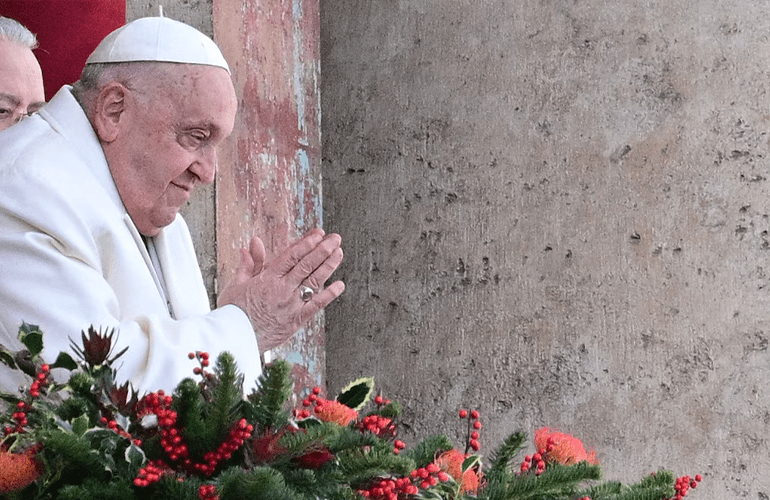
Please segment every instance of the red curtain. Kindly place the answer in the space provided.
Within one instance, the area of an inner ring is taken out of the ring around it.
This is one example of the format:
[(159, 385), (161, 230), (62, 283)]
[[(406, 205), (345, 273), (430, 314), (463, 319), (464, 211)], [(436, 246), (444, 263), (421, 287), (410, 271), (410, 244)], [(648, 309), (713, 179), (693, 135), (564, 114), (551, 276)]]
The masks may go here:
[(43, 72), (46, 99), (50, 99), (62, 85), (69, 84), (77, 80), (88, 56), (105, 36), (125, 23), (126, 17), (126, 0), (0, 0), (0, 15), (15, 19), (37, 35), (39, 46), (35, 51)]

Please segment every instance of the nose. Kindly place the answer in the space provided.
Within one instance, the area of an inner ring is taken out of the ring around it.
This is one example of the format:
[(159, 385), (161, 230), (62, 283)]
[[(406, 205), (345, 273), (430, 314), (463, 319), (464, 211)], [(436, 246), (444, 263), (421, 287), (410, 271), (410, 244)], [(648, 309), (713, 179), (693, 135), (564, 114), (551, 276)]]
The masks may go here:
[(190, 170), (199, 180), (202, 184), (209, 184), (214, 181), (217, 165), (217, 159), (216, 148), (207, 146), (201, 149), (197, 160), (191, 165)]

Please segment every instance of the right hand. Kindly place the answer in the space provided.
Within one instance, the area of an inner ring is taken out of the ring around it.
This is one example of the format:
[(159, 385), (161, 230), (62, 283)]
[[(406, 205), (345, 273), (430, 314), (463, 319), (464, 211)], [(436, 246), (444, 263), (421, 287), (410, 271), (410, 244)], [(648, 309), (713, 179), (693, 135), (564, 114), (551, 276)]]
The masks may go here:
[[(218, 299), (217, 305), (235, 304), (247, 313), (257, 334), (259, 347), (262, 352), (278, 347), (292, 337), (297, 330), (344, 291), (344, 282), (336, 281), (324, 288), (324, 284), (342, 261), (341, 237), (337, 234), (326, 235), (322, 229), (314, 229), (288, 247), (269, 262), (265, 263), (266, 253), (262, 240), (255, 236), (251, 239), (248, 249), (242, 249), (240, 263), (232, 282), (224, 288)], [(315, 291), (309, 301), (303, 301), (299, 290), (300, 286), (308, 286)]]

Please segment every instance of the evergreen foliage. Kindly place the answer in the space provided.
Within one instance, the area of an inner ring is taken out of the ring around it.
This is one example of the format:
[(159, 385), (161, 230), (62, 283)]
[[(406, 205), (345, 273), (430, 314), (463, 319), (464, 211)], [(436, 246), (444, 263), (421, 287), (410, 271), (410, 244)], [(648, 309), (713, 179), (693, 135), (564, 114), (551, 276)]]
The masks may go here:
[[(25, 469), (0, 468), (0, 493), (24, 474), (30, 479), (26, 486), (12, 490), (13, 500), (241, 500), (411, 500), (415, 498), (454, 500), (473, 498), (494, 500), (665, 500), (682, 491), (682, 482), (664, 470), (631, 485), (601, 481), (601, 468), (593, 463), (548, 457), (549, 450), (538, 450), (540, 465), (530, 470), (536, 459), (528, 457), (518, 467), (515, 462), (526, 443), (525, 433), (512, 434), (495, 450), (485, 470), (481, 456), (463, 452), (445, 435), (429, 436), (408, 449), (396, 437), (401, 406), (378, 396), (372, 400), (373, 379), (364, 378), (353, 382), (335, 402), (321, 399), (316, 388), (305, 405), (314, 400), (330, 414), (317, 410), (315, 415), (287, 407), (293, 393), (290, 364), (280, 360), (265, 367), (258, 390), (243, 398), (243, 380), (231, 355), (221, 354), (210, 372), (206, 353), (190, 354), (200, 361), (199, 380), (190, 377), (179, 384), (171, 397), (160, 392), (138, 397), (128, 385), (117, 386), (112, 362), (110, 341), (112, 333), (103, 334), (91, 329), (78, 350), (80, 360), (67, 385), (52, 385), (39, 358), (42, 336), (34, 326), (26, 325), (20, 338), (30, 344), (25, 355), (0, 351), (0, 360), (21, 370), (19, 359), (33, 367), (34, 381), (25, 395), (3, 395), (16, 406), (0, 419), (6, 430), (0, 449), (0, 460), (30, 456)], [(468, 430), (477, 429), (478, 412), (461, 411), (461, 415), (471, 415)], [(364, 416), (341, 404), (345, 400), (360, 410), (375, 404)], [(473, 449), (473, 430), (464, 445)], [(349, 422), (342, 425), (336, 411)]]
[(279, 360), (265, 366), (259, 381), (259, 390), (252, 392), (248, 397), (249, 405), (246, 417), (250, 422), (254, 421), (260, 428), (277, 429), (287, 425), (290, 416), (284, 409), (286, 403), (292, 395), (293, 389), (293, 383), (290, 378), (291, 366), (287, 361)]

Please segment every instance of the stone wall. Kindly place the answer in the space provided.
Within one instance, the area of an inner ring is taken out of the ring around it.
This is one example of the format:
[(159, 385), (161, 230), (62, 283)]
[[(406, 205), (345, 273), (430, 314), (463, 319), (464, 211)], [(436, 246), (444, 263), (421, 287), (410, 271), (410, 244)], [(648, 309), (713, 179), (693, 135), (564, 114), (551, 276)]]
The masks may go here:
[(573, 433), (596, 448), (608, 478), (632, 481), (660, 467), (706, 477), (695, 497), (707, 499), (769, 498), (768, 466), (770, 297), (768, 167), (770, 24), (766, 2), (698, 0), (567, 0), (520, 2), (505, 0), (324, 0), (321, 5), (325, 228), (342, 234), (347, 259), (339, 273), (348, 290), (327, 312), (327, 375), (332, 393), (358, 375), (373, 375), (385, 396), (403, 402), (406, 441), (441, 431), (460, 441), (462, 427), (455, 416), (459, 407), (479, 408), (484, 422), (483, 451), (489, 452), (510, 432), (548, 425)]

